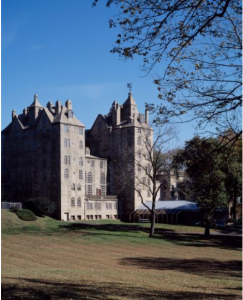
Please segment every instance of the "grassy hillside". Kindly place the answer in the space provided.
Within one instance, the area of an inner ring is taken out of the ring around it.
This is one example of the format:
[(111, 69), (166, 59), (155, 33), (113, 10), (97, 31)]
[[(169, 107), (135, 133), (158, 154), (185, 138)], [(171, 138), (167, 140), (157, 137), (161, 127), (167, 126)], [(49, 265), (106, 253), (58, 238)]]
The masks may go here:
[(45, 217), (33, 222), (20, 221), (15, 214), (2, 210), (2, 299), (152, 299), (241, 299), (241, 239), (237, 237), (214, 236), (209, 240), (205, 240), (202, 235), (194, 232), (204, 232), (201, 228), (168, 225), (162, 224), (158, 225), (155, 239), (148, 238), (148, 224), (129, 224), (116, 221), (109, 221), (74, 223), (61, 222)]

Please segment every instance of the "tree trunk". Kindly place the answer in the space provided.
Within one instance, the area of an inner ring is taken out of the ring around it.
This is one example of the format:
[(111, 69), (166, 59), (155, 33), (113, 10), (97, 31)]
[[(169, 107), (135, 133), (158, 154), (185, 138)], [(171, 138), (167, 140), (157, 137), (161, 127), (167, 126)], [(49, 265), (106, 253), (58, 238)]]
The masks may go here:
[(205, 220), (205, 229), (204, 236), (208, 238), (210, 237), (210, 220), (211, 219), (207, 218)]
[(155, 213), (156, 212), (152, 211), (151, 216), (151, 220), (150, 233), (149, 237), (154, 237), (155, 222)]

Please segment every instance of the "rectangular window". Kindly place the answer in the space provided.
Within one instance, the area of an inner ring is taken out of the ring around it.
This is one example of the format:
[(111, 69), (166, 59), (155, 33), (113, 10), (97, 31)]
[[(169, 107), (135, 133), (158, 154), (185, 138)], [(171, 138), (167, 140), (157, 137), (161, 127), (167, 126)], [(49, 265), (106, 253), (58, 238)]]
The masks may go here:
[(79, 179), (83, 179), (83, 171), (81, 170), (79, 170)]
[(85, 194), (88, 195), (92, 195), (92, 185), (85, 185)]
[(101, 195), (106, 195), (106, 186), (101, 186)]
[(64, 123), (63, 130), (64, 128), (64, 133), (68, 133), (68, 125), (65, 125)]
[(79, 127), (79, 134), (82, 135), (83, 135), (83, 128), (81, 127)]
[(98, 202), (96, 203), (95, 204), (95, 209), (97, 210), (101, 210), (101, 204), (102, 203)]
[(103, 161), (100, 161), (100, 168), (103, 169)]
[(91, 160), (91, 167), (94, 167), (94, 160)]
[(86, 209), (91, 210), (93, 210), (93, 203), (87, 202), (86, 205)]
[(151, 193), (149, 189), (147, 192), (147, 197), (151, 197)]

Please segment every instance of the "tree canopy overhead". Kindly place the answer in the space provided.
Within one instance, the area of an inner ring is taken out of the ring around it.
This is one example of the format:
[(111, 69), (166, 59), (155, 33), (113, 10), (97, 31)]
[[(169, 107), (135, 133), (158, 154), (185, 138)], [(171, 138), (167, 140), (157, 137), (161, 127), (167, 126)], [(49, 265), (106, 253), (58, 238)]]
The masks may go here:
[(229, 128), (235, 132), (235, 140), (241, 135), (240, 119), (242, 98), (241, 91), (241, 63), (242, 47), (241, 2), (236, 0), (107, 0), (107, 6), (117, 5), (118, 13), (109, 21), (110, 27), (116, 27), (120, 28), (115, 47), (110, 51), (125, 59), (133, 59), (136, 55), (143, 58), (143, 70), (150, 72), (157, 65), (161, 66), (161, 70), (155, 75), (154, 82), (157, 86), (159, 99), (161, 99), (161, 104), (148, 103), (148, 108), (157, 114), (156, 122), (160, 123), (186, 115), (192, 120), (196, 120), (200, 129), (204, 130), (208, 124), (212, 124), (219, 133)]

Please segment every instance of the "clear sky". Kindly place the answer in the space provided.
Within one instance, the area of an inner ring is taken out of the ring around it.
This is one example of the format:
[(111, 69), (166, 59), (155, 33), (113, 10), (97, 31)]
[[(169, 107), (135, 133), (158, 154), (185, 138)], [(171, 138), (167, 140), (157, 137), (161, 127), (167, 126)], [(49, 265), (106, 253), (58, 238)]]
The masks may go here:
[[(137, 103), (140, 112), (144, 112), (145, 102), (152, 103), (159, 103), (156, 87), (153, 83), (153, 74), (146, 76), (139, 70), (140, 63), (138, 59), (126, 62), (120, 60), (118, 56), (109, 52), (116, 40), (117, 32), (109, 28), (108, 21), (115, 12), (115, 8), (109, 9), (105, 7), (105, 1), (101, 1), (96, 7), (92, 8), (92, 0), (1, 0), (2, 18), (1, 47), (2, 52), (1, 61), (1, 125), (3, 130), (11, 121), (11, 112), (14, 108), (18, 114), (22, 113), (23, 109), (32, 103), (34, 94), (38, 93), (39, 101), (44, 107), (50, 100), (53, 104), (57, 99), (63, 103), (68, 99), (72, 99), (74, 114), (87, 128), (91, 127), (98, 113), (107, 114), (114, 99), (121, 104), (126, 100), (128, 92), (127, 83), (132, 82), (134, 99)], [(190, 123), (186, 125), (179, 125), (180, 137), (180, 144), (191, 138), (196, 131)]]

